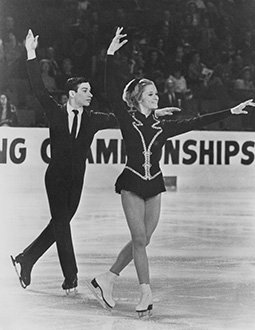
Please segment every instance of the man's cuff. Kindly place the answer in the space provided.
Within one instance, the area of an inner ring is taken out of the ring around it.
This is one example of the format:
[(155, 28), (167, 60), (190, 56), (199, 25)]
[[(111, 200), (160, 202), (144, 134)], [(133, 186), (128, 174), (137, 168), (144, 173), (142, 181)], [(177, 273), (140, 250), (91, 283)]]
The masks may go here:
[(27, 52), (27, 60), (32, 60), (36, 58), (36, 55), (35, 51), (29, 51), (31, 52)]

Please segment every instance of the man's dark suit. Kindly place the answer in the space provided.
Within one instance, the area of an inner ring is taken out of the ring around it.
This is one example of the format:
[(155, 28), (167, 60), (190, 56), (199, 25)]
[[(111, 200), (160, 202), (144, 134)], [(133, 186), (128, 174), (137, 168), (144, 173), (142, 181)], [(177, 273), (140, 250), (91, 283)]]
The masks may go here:
[(51, 160), (46, 172), (45, 181), (52, 219), (43, 231), (23, 252), (25, 260), (33, 265), (56, 240), (57, 249), (64, 277), (71, 279), (75, 277), (78, 271), (76, 263), (71, 234), (70, 222), (77, 209), (80, 199), (83, 185), (86, 157), (95, 134), (99, 130), (109, 128), (116, 126), (116, 119), (113, 114), (109, 114), (90, 111), (84, 107), (78, 136), (75, 141), (72, 141), (68, 125), (68, 115), (66, 110), (66, 106), (59, 105), (49, 94), (43, 85), (37, 60), (33, 59), (26, 62), (30, 81), (33, 91), (44, 109), (48, 119), (50, 131), (51, 151)]

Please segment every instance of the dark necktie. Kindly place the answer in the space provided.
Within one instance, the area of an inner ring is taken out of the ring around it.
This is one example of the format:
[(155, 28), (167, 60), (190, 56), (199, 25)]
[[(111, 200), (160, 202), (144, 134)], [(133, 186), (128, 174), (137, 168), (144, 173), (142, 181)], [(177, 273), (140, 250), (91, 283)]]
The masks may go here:
[(72, 110), (73, 114), (74, 112), (74, 116), (71, 132), (71, 136), (74, 141), (76, 137), (77, 128), (78, 120), (78, 110)]

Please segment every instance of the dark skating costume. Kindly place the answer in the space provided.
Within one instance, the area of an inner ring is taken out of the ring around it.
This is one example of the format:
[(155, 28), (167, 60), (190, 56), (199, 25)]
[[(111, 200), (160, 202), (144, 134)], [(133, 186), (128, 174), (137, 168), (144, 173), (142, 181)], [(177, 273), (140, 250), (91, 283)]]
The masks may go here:
[(174, 120), (162, 118), (156, 118), (153, 112), (147, 117), (138, 111), (129, 112), (126, 108), (121, 98), (112, 97), (111, 90), (116, 90), (114, 75), (115, 70), (113, 56), (108, 55), (106, 69), (106, 90), (111, 104), (112, 110), (118, 119), (123, 138), (125, 143), (127, 159), (125, 167), (123, 171), (118, 178), (115, 184), (116, 192), (119, 193), (123, 190), (130, 191), (145, 199), (166, 191), (161, 170), (159, 164), (162, 148), (169, 138), (185, 133), (189, 131), (198, 129), (211, 123), (227, 118), (231, 113), (230, 109), (195, 117), (190, 119), (178, 120)]

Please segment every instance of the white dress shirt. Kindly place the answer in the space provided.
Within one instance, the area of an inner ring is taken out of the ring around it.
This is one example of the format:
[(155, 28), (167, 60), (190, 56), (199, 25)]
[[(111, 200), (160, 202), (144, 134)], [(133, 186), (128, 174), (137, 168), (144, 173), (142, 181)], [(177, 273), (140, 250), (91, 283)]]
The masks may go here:
[(79, 131), (81, 123), (81, 118), (83, 111), (83, 107), (79, 108), (75, 108), (70, 105), (68, 101), (67, 104), (68, 121), (69, 131), (71, 135), (72, 126), (73, 124), (74, 116), (75, 116), (73, 111), (71, 110), (78, 110), (78, 121), (77, 125), (76, 138), (77, 138)]

